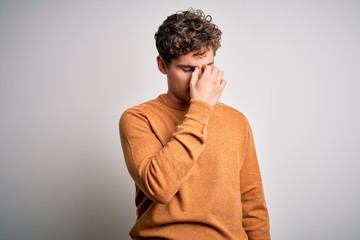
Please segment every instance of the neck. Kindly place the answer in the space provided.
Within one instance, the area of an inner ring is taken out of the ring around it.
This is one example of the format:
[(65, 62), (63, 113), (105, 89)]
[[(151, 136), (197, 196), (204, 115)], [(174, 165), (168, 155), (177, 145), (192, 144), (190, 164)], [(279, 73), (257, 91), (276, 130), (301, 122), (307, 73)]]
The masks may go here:
[(168, 91), (166, 94), (168, 98), (172, 100), (174, 102), (180, 104), (189, 104), (190, 101), (190, 97), (187, 98), (189, 99), (184, 99), (177, 96), (173, 94)]

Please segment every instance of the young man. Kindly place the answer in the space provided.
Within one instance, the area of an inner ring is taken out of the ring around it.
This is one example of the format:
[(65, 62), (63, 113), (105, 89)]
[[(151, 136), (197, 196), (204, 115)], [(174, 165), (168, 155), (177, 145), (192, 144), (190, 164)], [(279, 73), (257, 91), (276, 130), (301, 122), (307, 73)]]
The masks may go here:
[(168, 91), (157, 98), (126, 110), (120, 118), (120, 134), (123, 151), (128, 170), (136, 185), (136, 194), (137, 220), (130, 232), (131, 239), (175, 239), (193, 240), (232, 239), (243, 240), (247, 239), (260, 240), (270, 240), (268, 215), (254, 143), (249, 123), (240, 112), (224, 104), (218, 102), (226, 83), (223, 79), (223, 72), (214, 65), (215, 52), (220, 46), (221, 32), (202, 11), (190, 9), (169, 16), (159, 28), (155, 36), (158, 53), (157, 62), (160, 72), (167, 75)]

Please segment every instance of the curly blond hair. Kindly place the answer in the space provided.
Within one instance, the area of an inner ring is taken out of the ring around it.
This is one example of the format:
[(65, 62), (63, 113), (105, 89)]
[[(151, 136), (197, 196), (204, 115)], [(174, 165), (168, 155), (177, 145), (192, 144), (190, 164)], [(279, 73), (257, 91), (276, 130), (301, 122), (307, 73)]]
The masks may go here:
[(156, 46), (159, 54), (164, 60), (167, 65), (171, 63), (171, 60), (194, 51), (200, 54), (210, 49), (214, 49), (214, 54), (220, 46), (222, 32), (212, 21), (212, 17), (209, 15), (205, 15), (203, 11), (190, 8), (188, 11), (180, 11), (167, 17), (165, 21), (159, 26), (158, 30), (155, 34)]

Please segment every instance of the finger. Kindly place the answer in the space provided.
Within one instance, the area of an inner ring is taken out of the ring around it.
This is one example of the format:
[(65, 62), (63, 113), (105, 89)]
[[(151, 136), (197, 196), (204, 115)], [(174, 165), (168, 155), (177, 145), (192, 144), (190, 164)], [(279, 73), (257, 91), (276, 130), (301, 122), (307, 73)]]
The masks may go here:
[(213, 66), (212, 71), (212, 78), (215, 83), (218, 84), (219, 80), (218, 79), (219, 70), (218, 67), (214, 66)]
[(190, 81), (190, 86), (195, 86), (198, 80), (199, 76), (199, 68), (197, 67), (195, 67), (194, 71), (192, 73)]
[(208, 66), (204, 66), (206, 67), (204, 68), (202, 76), (207, 77), (205, 78), (209, 78), (211, 76), (212, 70), (212, 66), (206, 65)]
[(220, 85), (222, 80), (223, 80), (223, 78), (224, 72), (221, 70), (219, 70), (217, 74), (216, 81), (218, 85)]
[(222, 79), (220, 83), (220, 88), (223, 89), (224, 89), (227, 83), (227, 81), (223, 79)]

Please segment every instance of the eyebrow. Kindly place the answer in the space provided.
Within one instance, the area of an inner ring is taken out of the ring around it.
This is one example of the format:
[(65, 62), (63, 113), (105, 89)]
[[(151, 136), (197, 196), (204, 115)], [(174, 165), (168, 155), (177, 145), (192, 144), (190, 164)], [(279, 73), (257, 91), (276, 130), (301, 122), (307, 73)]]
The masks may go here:
[[(189, 65), (183, 64), (178, 64), (177, 67), (186, 68), (196, 68), (196, 66)], [(206, 65), (213, 65), (214, 63), (214, 61), (211, 62)]]

